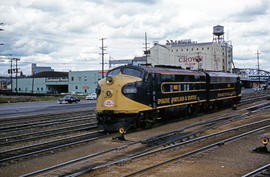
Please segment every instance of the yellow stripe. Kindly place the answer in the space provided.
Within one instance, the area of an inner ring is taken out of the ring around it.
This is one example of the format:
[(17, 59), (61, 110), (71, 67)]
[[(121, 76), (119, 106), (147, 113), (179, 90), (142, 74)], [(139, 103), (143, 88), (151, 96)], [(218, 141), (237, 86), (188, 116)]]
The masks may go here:
[(199, 101), (187, 102), (183, 103), (168, 105), (166, 105), (157, 107), (157, 109), (163, 108), (172, 107), (183, 105), (197, 103), (206, 102), (206, 100), (201, 100)]
[(239, 96), (232, 96), (230, 97), (225, 97), (214, 99), (208, 100), (211, 101), (221, 100), (228, 99), (237, 97)]
[(164, 86), (162, 85), (169, 84), (206, 84), (206, 82), (163, 82), (161, 85), (161, 91), (163, 94), (178, 93), (193, 92), (206, 91), (206, 89), (194, 90), (177, 91), (168, 92), (164, 92), (162, 88)]
[(222, 89), (210, 89), (210, 91), (216, 91), (229, 90), (234, 90), (236, 88), (224, 88)]
[(199, 90), (194, 90), (180, 91), (166, 92), (162, 91), (163, 94), (178, 93), (182, 93), (189, 92), (193, 92), (206, 91), (206, 89), (203, 89)]
[(198, 73), (176, 73), (172, 71), (171, 73), (168, 73), (160, 71), (159, 73), (161, 74), (168, 75), (181, 75), (194, 76), (194, 75), (197, 76), (205, 76), (205, 75)]
[(206, 84), (206, 82), (162, 82), (162, 86), (164, 84), (204, 84), (202, 83)]

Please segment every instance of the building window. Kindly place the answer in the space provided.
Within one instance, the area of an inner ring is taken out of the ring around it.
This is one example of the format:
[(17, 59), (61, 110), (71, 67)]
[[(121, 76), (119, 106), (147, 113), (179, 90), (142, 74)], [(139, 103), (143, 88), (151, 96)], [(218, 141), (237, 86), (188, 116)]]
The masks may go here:
[(87, 81), (87, 76), (84, 76), (84, 81)]
[(42, 86), (41, 91), (43, 91), (43, 87)]
[(81, 81), (81, 77), (77, 78), (80, 80), (78, 81)]
[(178, 52), (178, 49), (176, 49), (176, 52)]
[(204, 50), (204, 48), (201, 49)]
[(21, 91), (21, 88), (19, 88), (19, 91)]
[(193, 47), (191, 50), (193, 51)]
[(188, 51), (188, 49), (185, 50)]
[(209, 50), (209, 47), (207, 47), (207, 50)]
[(78, 88), (78, 86), (75, 86), (76, 91)]
[(197, 49), (198, 51), (198, 48)]
[(39, 88), (36, 89), (39, 91)]
[(72, 81), (74, 81), (74, 77), (72, 75), (71, 80)]
[(183, 51), (183, 49), (180, 50)]

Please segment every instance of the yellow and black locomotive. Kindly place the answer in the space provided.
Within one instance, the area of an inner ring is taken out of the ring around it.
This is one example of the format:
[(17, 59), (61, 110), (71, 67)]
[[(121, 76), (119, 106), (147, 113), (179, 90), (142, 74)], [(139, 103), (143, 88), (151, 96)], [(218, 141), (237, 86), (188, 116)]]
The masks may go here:
[(169, 116), (177, 114), (179, 118), (183, 112), (191, 115), (202, 110), (213, 110), (217, 105), (220, 106), (227, 104), (234, 106), (240, 102), (241, 96), (241, 86), (239, 77), (233, 74), (220, 72), (205, 72), (185, 70), (176, 67), (160, 66), (141, 66), (125, 65), (113, 69), (108, 72), (106, 78), (99, 81), (98, 86), (96, 90), (97, 94), (97, 105), (96, 103), (98, 125), (106, 131), (110, 132), (119, 130), (120, 128), (126, 130), (132, 126), (141, 126), (146, 127), (150, 126), (155, 122), (161, 119), (168, 119)]

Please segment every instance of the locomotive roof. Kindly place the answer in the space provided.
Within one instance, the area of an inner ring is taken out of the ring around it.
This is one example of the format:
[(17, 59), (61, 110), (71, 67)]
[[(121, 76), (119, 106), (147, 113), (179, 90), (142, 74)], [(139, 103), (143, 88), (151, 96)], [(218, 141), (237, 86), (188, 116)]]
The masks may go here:
[(170, 74), (187, 75), (200, 75), (205, 76), (205, 73), (197, 71), (186, 70), (184, 69), (174, 68), (158, 67), (142, 66), (141, 66), (144, 70), (150, 73), (155, 73), (166, 74)]
[(237, 78), (238, 76), (238, 75), (230, 73), (220, 72), (207, 72), (205, 73), (209, 74), (210, 77), (230, 77), (233, 78), (231, 77), (235, 78), (233, 77)]

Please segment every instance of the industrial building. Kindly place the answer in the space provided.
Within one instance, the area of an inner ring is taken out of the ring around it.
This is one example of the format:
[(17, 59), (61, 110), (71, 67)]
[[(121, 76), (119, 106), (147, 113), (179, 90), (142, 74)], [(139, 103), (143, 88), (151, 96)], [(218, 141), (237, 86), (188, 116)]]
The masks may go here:
[(49, 94), (56, 94), (67, 93), (87, 95), (87, 94), (95, 92), (98, 80), (101, 78), (101, 73), (97, 70), (92, 71), (80, 71), (60, 72), (48, 71), (44, 72), (40, 72), (34, 75), (34, 77), (17, 78), (12, 80), (12, 91), (16, 93), (20, 93)]
[(189, 40), (191, 39), (185, 40), (177, 40), (175, 41), (171, 40), (167, 40), (167, 43), (164, 45), (156, 43), (154, 45), (150, 50), (150, 54), (147, 59), (147, 63), (154, 65), (152, 66), (159, 65), (167, 65), (180, 66), (185, 69), (196, 70), (207, 70), (218, 71), (231, 72), (232, 68), (233, 60), (232, 61), (233, 54), (232, 45), (228, 42), (224, 42), (224, 27), (219, 25), (213, 27), (213, 41), (211, 42), (200, 43)]
[(51, 67), (37, 66), (36, 63), (32, 63), (32, 73), (35, 74), (42, 72), (50, 71), (54, 71)]

